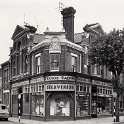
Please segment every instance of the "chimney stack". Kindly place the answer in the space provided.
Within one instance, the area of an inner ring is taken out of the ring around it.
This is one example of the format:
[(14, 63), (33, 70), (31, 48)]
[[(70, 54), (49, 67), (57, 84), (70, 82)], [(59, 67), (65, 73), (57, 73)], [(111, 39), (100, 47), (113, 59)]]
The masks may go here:
[(69, 41), (74, 42), (74, 15), (76, 11), (73, 7), (67, 7), (69, 8), (64, 8), (61, 12), (61, 13), (63, 16), (63, 26), (65, 30), (66, 36), (66, 37)]

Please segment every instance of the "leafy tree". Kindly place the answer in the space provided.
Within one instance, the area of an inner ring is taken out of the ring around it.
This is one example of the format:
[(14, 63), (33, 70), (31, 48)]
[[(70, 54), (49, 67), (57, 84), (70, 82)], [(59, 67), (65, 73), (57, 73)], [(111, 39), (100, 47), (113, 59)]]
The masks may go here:
[(91, 41), (89, 52), (89, 58), (92, 64), (94, 64), (103, 65), (107, 67), (109, 71), (111, 71), (113, 76), (112, 81), (113, 87), (116, 93), (117, 93), (116, 106), (116, 122), (119, 122), (119, 97), (122, 91), (122, 87), (120, 81), (120, 74), (122, 73), (124, 65), (124, 30), (113, 30), (113, 31), (107, 34), (101, 35), (103, 36), (98, 36), (96, 40), (92, 42)]

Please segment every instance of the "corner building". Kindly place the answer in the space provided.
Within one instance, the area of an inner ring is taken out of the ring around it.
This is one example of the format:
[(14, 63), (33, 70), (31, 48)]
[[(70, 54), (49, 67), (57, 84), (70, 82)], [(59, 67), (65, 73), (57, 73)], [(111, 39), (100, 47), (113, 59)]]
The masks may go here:
[[(63, 26), (65, 29), (65, 31), (57, 32), (52, 32), (47, 29), (43, 34), (36, 34), (36, 28), (32, 26), (26, 25), (24, 27), (17, 25), (12, 37), (13, 42), (13, 46), (10, 52), (10, 68), (11, 76), (10, 80), (11, 90), (10, 100), (11, 106), (11, 113), (14, 117), (18, 115), (18, 97), (19, 91), (21, 91), (22, 97), (22, 116), (26, 118), (35, 119), (47, 120), (54, 119), (72, 119), (95, 116), (97, 115), (112, 114), (112, 85), (109, 79), (105, 78), (101, 75), (97, 75), (96, 68), (93, 68), (95, 71), (88, 68), (86, 47), (75, 43), (74, 36), (74, 18), (75, 10), (71, 7), (63, 9), (61, 13), (63, 16)], [(89, 69), (91, 72), (93, 73), (89, 73)]]

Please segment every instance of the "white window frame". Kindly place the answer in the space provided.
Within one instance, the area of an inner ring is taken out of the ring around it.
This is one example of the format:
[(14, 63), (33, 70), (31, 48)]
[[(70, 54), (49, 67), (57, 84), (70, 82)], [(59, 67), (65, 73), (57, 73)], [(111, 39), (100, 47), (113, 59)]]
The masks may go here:
[[(35, 62), (36, 70), (36, 74), (39, 74), (41, 71), (41, 65), (37, 65), (36, 62), (36, 60)], [(41, 62), (41, 53), (39, 53), (35, 55), (35, 60), (37, 59), (39, 58), (40, 60), (40, 64)], [(38, 70), (37, 71), (37, 69), (38, 69)]]
[[(73, 68), (72, 67), (73, 67), (72, 62), (72, 57), (75, 57), (77, 60), (78, 56), (79, 55), (72, 53), (71, 52), (71, 68), (73, 72)], [(76, 69), (75, 67), (74, 72), (77, 72), (77, 62), (76, 64)]]
[(60, 64), (60, 53), (52, 53), (50, 55), (50, 71), (52, 72), (59, 71), (59, 67), (56, 69), (52, 69), (51, 66), (52, 62), (51, 64), (52, 60), (51, 62), (51, 56), (56, 55), (57, 54), (59, 57), (59, 66)]

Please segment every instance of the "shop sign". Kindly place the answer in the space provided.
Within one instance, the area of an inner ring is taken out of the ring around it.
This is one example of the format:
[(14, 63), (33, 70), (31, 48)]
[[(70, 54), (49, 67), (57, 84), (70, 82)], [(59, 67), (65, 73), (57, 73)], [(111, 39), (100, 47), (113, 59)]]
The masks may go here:
[(72, 76), (47, 76), (45, 79), (45, 81), (51, 81), (60, 80), (64, 80), (75, 81), (75, 78)]
[(46, 87), (46, 91), (74, 91), (75, 90), (75, 86), (72, 84), (47, 84)]
[(89, 81), (89, 79), (79, 77), (77, 80), (79, 82), (91, 83)]
[(31, 80), (31, 83), (42, 82), (44, 81), (44, 78), (42, 77), (38, 78), (36, 78)]
[(96, 85), (107, 86), (112, 86), (112, 84), (105, 82), (104, 82), (93, 80), (92, 84)]
[(26, 81), (19, 82), (12, 84), (12, 87), (19, 87), (20, 86), (29, 84), (29, 81), (28, 80)]

